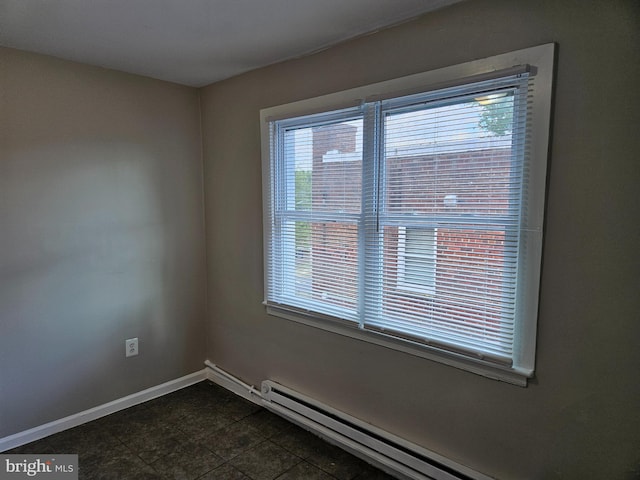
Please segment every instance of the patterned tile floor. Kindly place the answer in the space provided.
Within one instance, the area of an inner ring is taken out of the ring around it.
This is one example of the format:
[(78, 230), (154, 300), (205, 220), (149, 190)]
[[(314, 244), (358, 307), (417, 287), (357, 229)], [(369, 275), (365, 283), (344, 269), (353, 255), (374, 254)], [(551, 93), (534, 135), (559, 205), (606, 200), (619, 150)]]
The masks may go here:
[(77, 453), (79, 457), (79, 479), (138, 480), (164, 479), (207, 480), (294, 480), (392, 480), (390, 476), (306, 431), (210, 382), (205, 381), (170, 394), (3, 453), (28, 453), (50, 454)]

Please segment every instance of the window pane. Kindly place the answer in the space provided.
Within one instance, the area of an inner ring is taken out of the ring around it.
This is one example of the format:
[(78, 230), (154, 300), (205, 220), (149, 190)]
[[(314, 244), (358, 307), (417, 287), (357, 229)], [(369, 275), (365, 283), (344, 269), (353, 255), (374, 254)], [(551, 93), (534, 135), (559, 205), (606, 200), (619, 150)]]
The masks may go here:
[[(357, 305), (356, 297), (358, 289), (358, 240), (357, 225), (334, 222), (317, 222), (293, 221), (287, 223), (283, 231), (283, 275), (284, 295), (292, 305), (334, 315), (338, 312), (352, 318)], [(288, 249), (287, 244), (296, 246)]]
[(431, 257), (433, 253), (434, 229), (410, 227), (405, 229), (405, 235), (406, 239), (405, 254), (412, 257)]
[(411, 228), (387, 226), (383, 230), (383, 308), (388, 314), (406, 317), (420, 316), (424, 314), (425, 297), (435, 294), (435, 274), (436, 270), (435, 253), (435, 233), (433, 229), (423, 228)]
[[(427, 260), (428, 244), (431, 248), (431, 255), (433, 255), (433, 229), (418, 229), (390, 226), (386, 226), (383, 230), (383, 259), (382, 308), (381, 317), (413, 321), (422, 326), (426, 326), (429, 318), (431, 318), (430, 311), (432, 303), (430, 296), (434, 291), (435, 286), (434, 269), (435, 263), (431, 260)], [(420, 252), (420, 256), (407, 255), (407, 252)], [(417, 244), (416, 240), (423, 240), (422, 249)], [(427, 241), (431, 236), (431, 242)]]
[(386, 261), (397, 263), (398, 267), (397, 278), (397, 288), (403, 290), (419, 294), (432, 295), (435, 290), (435, 230), (431, 228), (405, 227), (399, 227), (395, 229), (385, 229), (387, 236), (391, 235), (391, 238), (386, 238), (388, 243), (393, 242), (393, 237), (397, 230), (397, 248), (389, 252)]
[(461, 228), (449, 229), (444, 228), (438, 229), (438, 235), (436, 287), (438, 291), (437, 301), (433, 306), (435, 316), (446, 325), (445, 330), (460, 339), (484, 343), (485, 349), (512, 355), (513, 326), (517, 249), (515, 235), (508, 236), (504, 230), (477, 229), (471, 226), (461, 226)]
[(311, 235), (310, 276), (313, 299), (328, 304), (355, 310), (357, 303), (356, 297), (358, 290), (357, 280), (358, 274), (358, 233), (356, 225), (333, 222), (327, 223), (312, 223), (311, 228)]
[(512, 301), (506, 302), (507, 298), (512, 298), (516, 271), (517, 246), (516, 233), (508, 237), (504, 230), (479, 229), (472, 226), (462, 226), (458, 228), (438, 228), (437, 253), (437, 269), (436, 282), (439, 296), (443, 298), (442, 303), (458, 306), (465, 315), (478, 321), (488, 321), (493, 324), (500, 321), (503, 316), (510, 317), (508, 310), (513, 307)]
[(512, 167), (514, 101), (512, 91), (502, 91), (488, 96), (477, 97), (438, 107), (423, 106), (393, 110), (387, 113), (384, 118), (385, 186), (385, 211), (389, 213), (502, 215), (508, 214), (519, 193), (514, 187), (520, 183), (520, 174)]
[[(405, 228), (401, 227), (385, 227), (384, 235), (382, 320), (376, 323), (417, 338), (433, 339), (462, 344), (483, 344), (485, 350), (510, 355), (513, 332), (513, 295), (517, 253), (514, 235), (508, 236), (503, 229), (478, 229), (468, 225), (457, 228), (438, 228), (434, 234), (432, 229)], [(404, 258), (412, 250), (418, 254), (410, 260), (411, 255)], [(431, 249), (435, 257), (427, 254)], [(406, 244), (403, 252), (402, 246), (403, 240)]]
[(303, 298), (312, 298), (311, 265), (311, 224), (308, 222), (294, 222), (295, 228), (295, 280), (295, 296)]
[(359, 213), (361, 207), (362, 141), (363, 119), (355, 119), (299, 128), (291, 128), (284, 131), (284, 161), (287, 191), (287, 210)]

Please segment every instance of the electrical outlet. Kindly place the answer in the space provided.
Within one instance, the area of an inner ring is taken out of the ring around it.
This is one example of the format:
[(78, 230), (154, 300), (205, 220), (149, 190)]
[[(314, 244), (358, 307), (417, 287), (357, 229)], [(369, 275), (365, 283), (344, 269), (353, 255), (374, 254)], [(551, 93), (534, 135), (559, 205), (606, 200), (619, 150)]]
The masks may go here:
[(130, 339), (125, 340), (125, 353), (126, 357), (134, 356), (138, 355), (138, 337)]

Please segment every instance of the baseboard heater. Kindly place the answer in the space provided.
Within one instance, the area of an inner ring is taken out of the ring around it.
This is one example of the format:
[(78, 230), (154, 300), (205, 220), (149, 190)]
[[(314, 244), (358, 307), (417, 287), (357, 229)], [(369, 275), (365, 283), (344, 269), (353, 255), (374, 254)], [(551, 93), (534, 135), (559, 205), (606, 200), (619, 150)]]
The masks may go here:
[(306, 429), (314, 432), (322, 437), (394, 476), (406, 480), (491, 480), (489, 477), (435, 453), (429, 451), (340, 411), (272, 381), (263, 381), (261, 389), (264, 406), (274, 412)]

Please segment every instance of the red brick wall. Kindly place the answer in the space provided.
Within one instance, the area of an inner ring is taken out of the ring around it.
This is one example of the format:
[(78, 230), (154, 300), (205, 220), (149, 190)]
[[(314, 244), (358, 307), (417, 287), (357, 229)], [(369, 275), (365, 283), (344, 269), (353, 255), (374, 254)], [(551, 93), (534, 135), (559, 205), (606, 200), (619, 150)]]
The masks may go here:
[[(312, 272), (312, 294), (314, 299), (323, 301), (337, 306), (355, 309), (357, 305), (358, 275), (358, 254), (357, 250), (358, 232), (355, 224), (321, 223), (313, 223), (312, 228), (311, 268)], [(331, 264), (329, 273), (326, 268), (317, 266)]]
[(386, 179), (405, 177), (402, 184), (388, 181), (386, 201), (388, 206), (387, 213), (403, 213), (413, 211), (417, 213), (444, 213), (453, 209), (446, 206), (444, 200), (447, 195), (456, 195), (457, 203), (454, 210), (456, 214), (472, 213), (477, 214), (505, 214), (508, 208), (508, 187), (506, 183), (510, 167), (511, 155), (510, 149), (503, 148), (418, 156), (388, 158), (386, 162)]
[(355, 138), (357, 127), (346, 124), (338, 124), (313, 128), (313, 148), (312, 165), (313, 169), (312, 182), (312, 204), (314, 210), (331, 211), (336, 211), (338, 206), (346, 212), (355, 213), (360, 212), (361, 196), (361, 186), (362, 160), (356, 160), (337, 162), (326, 162), (322, 159), (327, 152), (335, 150), (342, 153), (352, 153), (356, 151)]

